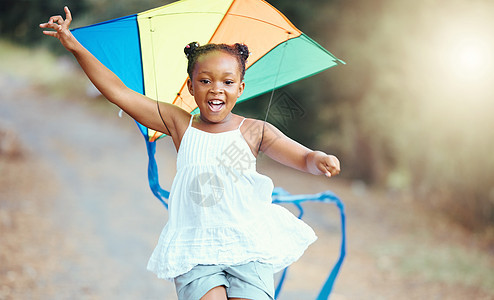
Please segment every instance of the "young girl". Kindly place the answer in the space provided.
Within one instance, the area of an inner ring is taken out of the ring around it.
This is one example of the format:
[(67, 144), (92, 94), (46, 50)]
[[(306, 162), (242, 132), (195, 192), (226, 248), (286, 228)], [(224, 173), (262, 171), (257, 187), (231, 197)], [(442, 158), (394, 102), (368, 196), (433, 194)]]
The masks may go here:
[(178, 153), (177, 162), (177, 173), (172, 185), (169, 201), (169, 219), (148, 264), (148, 269), (156, 273), (158, 277), (174, 280), (179, 299), (274, 299), (273, 275), (298, 259), (316, 238), (313, 230), (282, 207), (271, 203), (273, 184), (269, 178), (256, 172), (255, 160), (260, 150), (276, 161), (299, 170), (318, 175), (324, 174), (329, 177), (338, 174), (340, 170), (338, 158), (319, 151), (313, 151), (288, 138), (272, 125), (259, 120), (244, 118), (230, 112), (244, 89), (245, 63), (249, 53), (245, 45), (210, 44), (200, 47), (194, 42), (184, 48), (188, 59), (188, 87), (200, 110), (199, 114), (193, 115), (174, 105), (155, 101), (128, 88), (76, 40), (68, 29), (72, 19), (69, 9), (65, 7), (66, 18), (52, 16), (48, 23), (40, 24), (40, 28), (51, 29), (42, 33), (58, 38), (64, 47), (73, 54), (91, 81), (108, 100), (117, 105), (141, 124), (171, 136)]

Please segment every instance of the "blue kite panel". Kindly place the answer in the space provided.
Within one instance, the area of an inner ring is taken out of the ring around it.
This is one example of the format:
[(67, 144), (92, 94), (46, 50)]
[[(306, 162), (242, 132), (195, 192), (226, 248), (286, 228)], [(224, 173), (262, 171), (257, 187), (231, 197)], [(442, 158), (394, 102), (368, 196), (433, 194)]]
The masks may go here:
[(71, 30), (73, 34), (83, 46), (87, 49), (101, 62), (118, 76), (128, 87), (137, 92), (144, 94), (144, 87), (142, 69), (139, 32), (138, 33), (137, 15), (133, 15)]

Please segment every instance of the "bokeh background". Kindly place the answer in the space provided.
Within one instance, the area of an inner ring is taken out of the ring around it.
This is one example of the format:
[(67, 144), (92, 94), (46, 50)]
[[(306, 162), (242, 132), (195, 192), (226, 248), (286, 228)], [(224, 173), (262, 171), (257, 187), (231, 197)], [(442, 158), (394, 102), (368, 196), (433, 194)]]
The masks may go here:
[[(428, 276), (429, 280), (439, 283), (439, 291), (453, 284), (464, 284), (475, 289), (472, 295), (492, 299), (494, 292), (493, 258), (494, 248), (494, 96), (494, 2), (487, 0), (418, 0), (414, 1), (396, 0), (311, 0), (303, 1), (273, 0), (268, 2), (280, 10), (302, 31), (347, 63), (286, 87), (280, 91), (298, 104), (301, 112), (283, 123), (283, 132), (301, 143), (337, 155), (341, 160), (343, 171), (335, 190), (344, 185), (353, 198), (386, 200), (382, 214), (394, 214), (390, 209), (399, 203), (399, 209), (424, 215), (444, 221), (441, 233), (461, 232), (462, 238), (454, 242), (461, 244), (468, 240), (464, 251), (486, 259), (479, 262), (466, 260), (465, 266), (453, 270), (454, 277)], [(63, 13), (62, 6), (69, 5), (74, 17), (73, 28), (135, 13), (166, 4), (173, 1), (99, 0), (0, 0), (0, 72), (3, 78), (20, 80), (22, 89), (31, 87), (45, 97), (78, 98), (100, 113), (100, 104), (93, 104), (98, 96), (74, 64), (74, 60), (52, 39), (43, 36), (37, 26), (51, 15)], [(12, 134), (21, 136), (22, 129), (14, 123), (0, 135), (1, 181), (0, 209), (4, 218), (10, 219), (8, 191), (13, 188), (10, 170), (23, 163), (14, 159), (21, 151), (23, 141), (13, 142)], [(236, 106), (237, 113), (264, 119), (269, 94)], [(374, 248), (375, 258), (406, 257), (410, 251), (394, 244), (386, 249)], [(0, 285), (7, 286), (9, 267), (0, 268)], [(9, 222), (2, 222), (2, 234), (13, 232)], [(340, 298), (356, 299), (346, 292), (343, 286), (339, 293)], [(408, 272), (418, 276), (422, 272), (409, 266)], [(446, 265), (463, 259), (455, 256)], [(469, 279), (468, 271), (477, 274), (475, 279)], [(14, 90), (10, 84), (2, 84), (3, 88)], [(8, 261), (8, 253), (4, 252), (3, 262)], [(439, 251), (435, 260), (446, 254)], [(387, 298), (377, 292), (376, 298)], [(400, 299), (409, 299), (406, 294)]]

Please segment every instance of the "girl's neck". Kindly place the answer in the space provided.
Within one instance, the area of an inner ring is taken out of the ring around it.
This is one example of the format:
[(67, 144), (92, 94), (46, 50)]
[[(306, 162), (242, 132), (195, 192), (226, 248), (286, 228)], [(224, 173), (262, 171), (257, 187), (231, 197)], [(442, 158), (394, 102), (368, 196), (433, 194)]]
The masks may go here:
[(238, 125), (237, 125), (235, 121), (238, 116), (230, 112), (222, 121), (218, 122), (212, 122), (202, 117), (201, 114), (194, 118), (194, 122), (193, 123), (195, 128), (205, 131), (213, 133), (217, 133), (231, 130), (236, 129)]
[(230, 112), (224, 119), (218, 122), (212, 122), (209, 120), (203, 117), (201, 113), (199, 113), (197, 120), (199, 122), (207, 126), (214, 125), (224, 125), (229, 123), (232, 119), (234, 115), (234, 114)]

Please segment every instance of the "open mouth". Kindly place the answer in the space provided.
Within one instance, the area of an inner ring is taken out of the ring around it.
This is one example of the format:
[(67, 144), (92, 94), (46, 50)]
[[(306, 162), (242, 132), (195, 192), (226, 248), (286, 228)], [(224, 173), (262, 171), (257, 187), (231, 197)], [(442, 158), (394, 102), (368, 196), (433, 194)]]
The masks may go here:
[(212, 100), (207, 102), (210, 108), (213, 112), (218, 112), (225, 106), (225, 102), (220, 100)]

